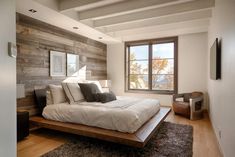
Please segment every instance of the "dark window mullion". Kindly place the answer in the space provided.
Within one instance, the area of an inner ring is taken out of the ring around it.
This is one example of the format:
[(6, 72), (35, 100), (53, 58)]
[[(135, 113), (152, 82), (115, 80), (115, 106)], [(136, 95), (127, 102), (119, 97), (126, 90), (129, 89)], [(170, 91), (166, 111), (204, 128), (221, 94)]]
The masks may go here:
[(131, 61), (148, 61), (150, 59), (137, 59), (135, 60), (128, 60)]
[(128, 85), (128, 91), (130, 88), (130, 46), (128, 46), (128, 83), (127, 81)]
[(174, 60), (174, 58), (160, 58), (158, 59), (151, 59), (154, 60)]
[(152, 90), (152, 43), (150, 43), (149, 46), (149, 84), (148, 82), (149, 86), (149, 90)]
[(154, 75), (174, 75), (174, 73), (170, 74), (151, 74)]
[(147, 74), (129, 74), (129, 76), (132, 75), (149, 75)]
[(174, 85), (174, 93), (178, 93), (178, 37), (174, 42), (174, 83), (173, 81)]

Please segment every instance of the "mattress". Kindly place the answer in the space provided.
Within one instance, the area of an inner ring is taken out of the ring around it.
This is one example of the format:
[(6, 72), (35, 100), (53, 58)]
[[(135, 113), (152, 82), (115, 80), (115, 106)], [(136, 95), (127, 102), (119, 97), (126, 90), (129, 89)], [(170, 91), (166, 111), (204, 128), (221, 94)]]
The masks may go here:
[(133, 133), (136, 131), (146, 122), (160, 110), (159, 100), (155, 99), (144, 99), (129, 97), (117, 97), (117, 100), (106, 103), (92, 102), (83, 102), (71, 104), (65, 103), (51, 105), (47, 105), (44, 109), (42, 114), (44, 118), (51, 120), (81, 124), (91, 126), (97, 127), (129, 133)]

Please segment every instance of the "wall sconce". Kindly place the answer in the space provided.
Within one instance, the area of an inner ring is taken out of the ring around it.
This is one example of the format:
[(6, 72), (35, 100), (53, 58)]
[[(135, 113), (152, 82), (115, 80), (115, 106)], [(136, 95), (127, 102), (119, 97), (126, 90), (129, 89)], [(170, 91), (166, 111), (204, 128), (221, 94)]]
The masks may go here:
[(87, 57), (85, 56), (80, 56), (82, 62), (86, 62), (87, 61)]
[(21, 98), (25, 98), (25, 85), (23, 84), (17, 84), (17, 99)]
[(109, 90), (111, 87), (111, 80), (99, 80), (99, 82), (104, 91), (104, 92), (108, 92), (111, 90)]

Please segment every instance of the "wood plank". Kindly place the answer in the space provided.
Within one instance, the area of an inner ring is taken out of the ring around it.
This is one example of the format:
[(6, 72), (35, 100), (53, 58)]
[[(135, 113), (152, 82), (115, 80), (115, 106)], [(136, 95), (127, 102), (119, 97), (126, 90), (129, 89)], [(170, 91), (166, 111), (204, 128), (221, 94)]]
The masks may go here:
[(131, 133), (126, 133), (110, 130), (94, 127), (78, 124), (59, 122), (57, 121), (47, 120), (42, 117), (32, 117), (30, 118), (30, 122), (34, 125), (54, 130), (71, 133), (79, 135), (86, 136), (99, 139), (118, 143), (132, 146), (142, 148), (140, 147), (144, 147), (149, 140), (157, 129), (161, 123), (171, 111), (171, 108), (169, 108), (161, 107), (159, 112), (154, 116), (140, 128), (137, 132), (130, 134)]
[(101, 139), (101, 140), (114, 141), (119, 143), (123, 142), (127, 144), (132, 141), (142, 142), (136, 137), (136, 136), (118, 132), (94, 127), (91, 127), (83, 125), (69, 123), (65, 123), (48, 120), (44, 119), (41, 117), (32, 117), (31, 116), (30, 121), (33, 125), (38, 125), (38, 126), (54, 130), (71, 133), (79, 135), (91, 137)]
[(74, 44), (74, 41), (69, 39), (64, 38), (59, 36), (54, 35), (50, 33), (44, 32), (41, 31), (33, 28), (27, 27), (20, 25), (16, 25), (16, 32), (19, 36), (19, 34), (23, 35), (27, 37), (37, 38), (39, 39), (53, 41), (57, 43), (64, 44), (71, 46), (75, 45)]
[(88, 38), (74, 33), (63, 29), (41, 21), (32, 18), (19, 13), (17, 13), (17, 24), (27, 27), (29, 26), (32, 28), (37, 29), (41, 31), (49, 33), (63, 37), (73, 40), (79, 41), (84, 43), (90, 45), (106, 50), (106, 45), (100, 42)]
[(87, 76), (86, 79), (89, 80), (106, 80), (107, 79), (107, 75), (103, 75), (105, 76)]
[(86, 75), (88, 79), (107, 79), (107, 58), (106, 45), (101, 43), (76, 34), (59, 28), (34, 19), (17, 13), (17, 22), (16, 33), (18, 55), (17, 58), (17, 83), (25, 84), (25, 89), (27, 97), (16, 102), (19, 108), (23, 107), (29, 111), (31, 115), (36, 114), (37, 107), (31, 96), (33, 96), (33, 92), (35, 88), (41, 88), (45, 87), (49, 84), (59, 84), (67, 77), (50, 77), (49, 70), (50, 72), (50, 50), (60, 51), (66, 53), (71, 53), (87, 57), (87, 61), (85, 62), (80, 61), (80, 67), (86, 66), (87, 68)]
[(137, 133), (136, 131), (136, 136), (142, 141), (144, 142), (144, 146), (146, 144), (153, 135), (156, 130), (157, 130), (160, 125), (161, 122), (162, 124), (163, 119), (165, 119), (169, 113), (170, 113), (171, 109), (167, 107), (161, 107), (159, 112), (147, 123), (141, 128), (140, 128)]

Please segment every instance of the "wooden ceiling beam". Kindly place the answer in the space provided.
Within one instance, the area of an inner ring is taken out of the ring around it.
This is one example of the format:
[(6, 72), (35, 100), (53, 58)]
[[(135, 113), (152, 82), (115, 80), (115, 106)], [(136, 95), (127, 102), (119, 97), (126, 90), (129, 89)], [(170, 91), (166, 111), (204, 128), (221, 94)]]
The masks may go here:
[(198, 1), (193, 1), (177, 4), (153, 9), (126, 14), (113, 17), (103, 18), (105, 19), (94, 20), (94, 27), (98, 27), (115, 25), (123, 23), (130, 23), (134, 21), (146, 20), (147, 19), (159, 17), (167, 16), (175, 14), (181, 14), (187, 12), (195, 11), (197, 10), (210, 8), (214, 7), (214, 0), (196, 0)]
[[(129, 1), (125, 1), (111, 5), (109, 5), (92, 9), (90, 10), (79, 12), (79, 14), (80, 20), (93, 19), (98, 19), (115, 16), (118, 15), (122, 15), (128, 13), (137, 12), (135, 11), (140, 11), (155, 7), (159, 7), (172, 4), (175, 3), (180, 3), (182, 0), (128, 0)], [(188, 0), (184, 0), (182, 1), (190, 1)]]
[(172, 30), (186, 28), (192, 28), (205, 26), (206, 28), (209, 24), (209, 19), (202, 19), (200, 20), (186, 21), (177, 23), (173, 23), (169, 24), (155, 26), (143, 27), (140, 28), (127, 30), (119, 31), (111, 33), (107, 33), (107, 34), (112, 36), (116, 38), (117, 37), (130, 36), (138, 34), (136, 33), (137, 31), (139, 35), (140, 34), (149, 34), (147, 33), (156, 32), (167, 31)]
[(60, 0), (59, 3), (59, 8), (60, 12), (65, 12), (71, 10), (82, 11), (89, 10), (93, 10), (95, 8), (104, 6), (112, 4), (123, 1), (125, 0)]
[(95, 28), (98, 29), (105, 33), (115, 32), (125, 30), (135, 29), (138, 28), (152, 26), (163, 25), (167, 24), (176, 23), (187, 21), (197, 20), (202, 19), (207, 19), (211, 18), (212, 14), (212, 10), (210, 9), (204, 9), (206, 10), (201, 10), (192, 12), (188, 12), (181, 14), (176, 14), (164, 17), (153, 18), (139, 21), (135, 21), (130, 23), (125, 23), (109, 26), (103, 27), (99, 27)]

